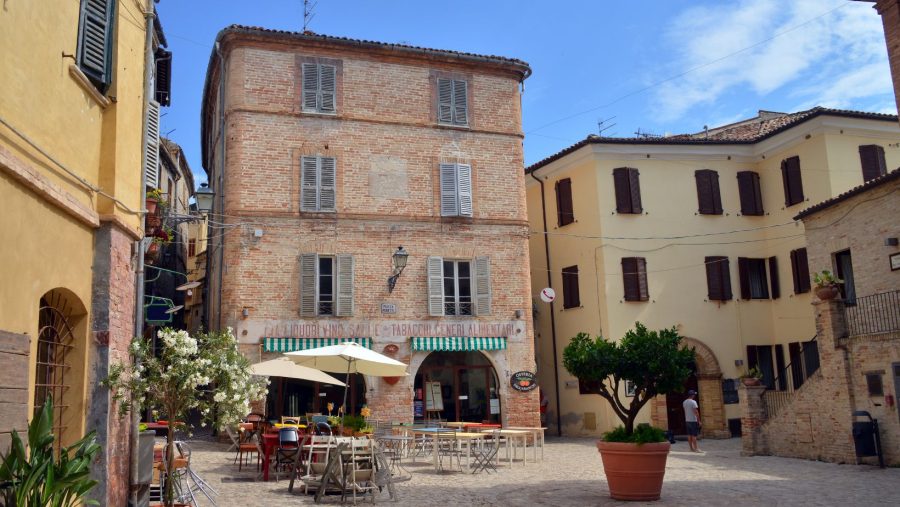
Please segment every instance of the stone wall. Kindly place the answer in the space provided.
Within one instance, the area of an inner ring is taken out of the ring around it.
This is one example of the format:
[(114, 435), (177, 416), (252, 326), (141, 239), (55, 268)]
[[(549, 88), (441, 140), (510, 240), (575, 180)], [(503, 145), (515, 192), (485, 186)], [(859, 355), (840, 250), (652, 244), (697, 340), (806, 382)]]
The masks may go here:
[(896, 101), (900, 110), (900, 1), (896, 0), (877, 0), (875, 7), (882, 18), (890, 65)]
[(28, 421), (28, 387), (27, 383), (29, 362), (30, 340), (26, 334), (16, 334), (0, 330), (0, 454), (5, 454), (9, 446), (11, 430), (16, 430), (25, 439)]
[(745, 455), (763, 454), (812, 459), (841, 463), (857, 463), (852, 435), (853, 410), (867, 410), (879, 419), (886, 464), (900, 463), (900, 426), (896, 405), (889, 407), (884, 403), (885, 397), (868, 397), (865, 373), (879, 371), (884, 373), (885, 394), (891, 394), (891, 363), (900, 360), (900, 333), (894, 332), (877, 337), (865, 336), (847, 338), (843, 303), (839, 301), (815, 302), (820, 368), (793, 394), (789, 403), (773, 415), (766, 412), (765, 387), (740, 387), (740, 394), (742, 415), (743, 451)]

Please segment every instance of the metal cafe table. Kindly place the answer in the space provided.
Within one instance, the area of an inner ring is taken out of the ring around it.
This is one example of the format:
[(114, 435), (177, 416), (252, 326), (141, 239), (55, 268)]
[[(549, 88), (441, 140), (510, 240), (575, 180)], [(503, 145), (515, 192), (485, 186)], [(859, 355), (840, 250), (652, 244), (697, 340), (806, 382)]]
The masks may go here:
[(446, 428), (413, 428), (408, 430), (414, 434), (431, 435), (433, 439), (432, 455), (435, 471), (440, 471), (439, 459), (438, 452), (440, 439), (452, 434), (453, 438), (460, 441), (466, 441), (467, 445), (467, 466), (469, 466), (471, 458), (471, 445), (474, 440), (481, 440), (489, 436), (485, 433), (468, 433)]

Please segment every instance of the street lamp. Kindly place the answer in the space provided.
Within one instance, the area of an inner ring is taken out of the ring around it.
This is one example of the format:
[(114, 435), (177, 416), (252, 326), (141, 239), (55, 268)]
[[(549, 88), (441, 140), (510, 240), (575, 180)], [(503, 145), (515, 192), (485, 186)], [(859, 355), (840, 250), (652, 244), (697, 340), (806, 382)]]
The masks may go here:
[(407, 264), (409, 254), (405, 251), (403, 247), (399, 246), (392, 256), (393, 272), (392, 276), (388, 278), (388, 285), (389, 293), (392, 293), (396, 283), (405, 268)]
[(213, 209), (213, 200), (215, 193), (208, 185), (207, 183), (202, 183), (199, 189), (195, 191), (195, 197), (198, 211), (202, 214), (207, 214)]

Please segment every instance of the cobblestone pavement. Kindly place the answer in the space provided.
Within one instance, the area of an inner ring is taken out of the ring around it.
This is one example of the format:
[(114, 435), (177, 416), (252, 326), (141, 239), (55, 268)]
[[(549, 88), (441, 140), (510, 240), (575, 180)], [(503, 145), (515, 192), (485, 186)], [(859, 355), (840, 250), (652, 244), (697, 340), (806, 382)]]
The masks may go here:
[[(874, 466), (841, 465), (777, 457), (740, 457), (740, 439), (702, 441), (703, 454), (688, 453), (686, 441), (675, 444), (669, 457), (661, 501), (649, 503), (656, 506), (745, 506), (784, 505), (853, 506), (900, 505), (900, 468), (880, 469)], [(504, 463), (499, 472), (490, 474), (436, 473), (429, 462), (419, 458), (418, 464), (409, 466), (413, 479), (397, 485), (399, 500), (391, 502), (386, 491), (378, 497), (377, 502), (401, 506), (537, 506), (642, 505), (638, 503), (618, 502), (610, 499), (599, 455), (592, 439), (548, 438), (544, 460), (538, 463), (514, 463), (512, 470)], [(229, 445), (198, 441), (194, 446), (192, 468), (219, 491), (218, 506), (281, 506), (314, 505), (312, 496), (287, 492), (287, 480), (255, 482), (256, 470), (252, 465), (241, 472), (232, 464), (233, 454), (225, 452)], [(339, 497), (327, 497), (322, 504), (339, 504)]]

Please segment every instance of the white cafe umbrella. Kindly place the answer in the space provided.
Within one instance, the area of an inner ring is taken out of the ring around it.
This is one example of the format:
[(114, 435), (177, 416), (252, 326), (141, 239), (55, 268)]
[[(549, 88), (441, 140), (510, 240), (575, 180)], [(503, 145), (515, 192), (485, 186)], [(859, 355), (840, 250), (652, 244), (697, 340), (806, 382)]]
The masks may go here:
[(289, 378), (300, 379), (340, 386), (345, 386), (345, 384), (337, 379), (317, 369), (299, 365), (285, 357), (281, 357), (251, 365), (251, 374), (259, 376), (271, 376)]
[[(299, 365), (306, 366), (329, 372), (346, 372), (347, 383), (349, 383), (349, 373), (360, 373), (366, 375), (381, 377), (407, 376), (406, 364), (361, 346), (354, 342), (346, 342), (341, 344), (286, 353), (285, 355)], [(346, 406), (347, 394), (347, 388), (345, 384), (343, 406)]]

